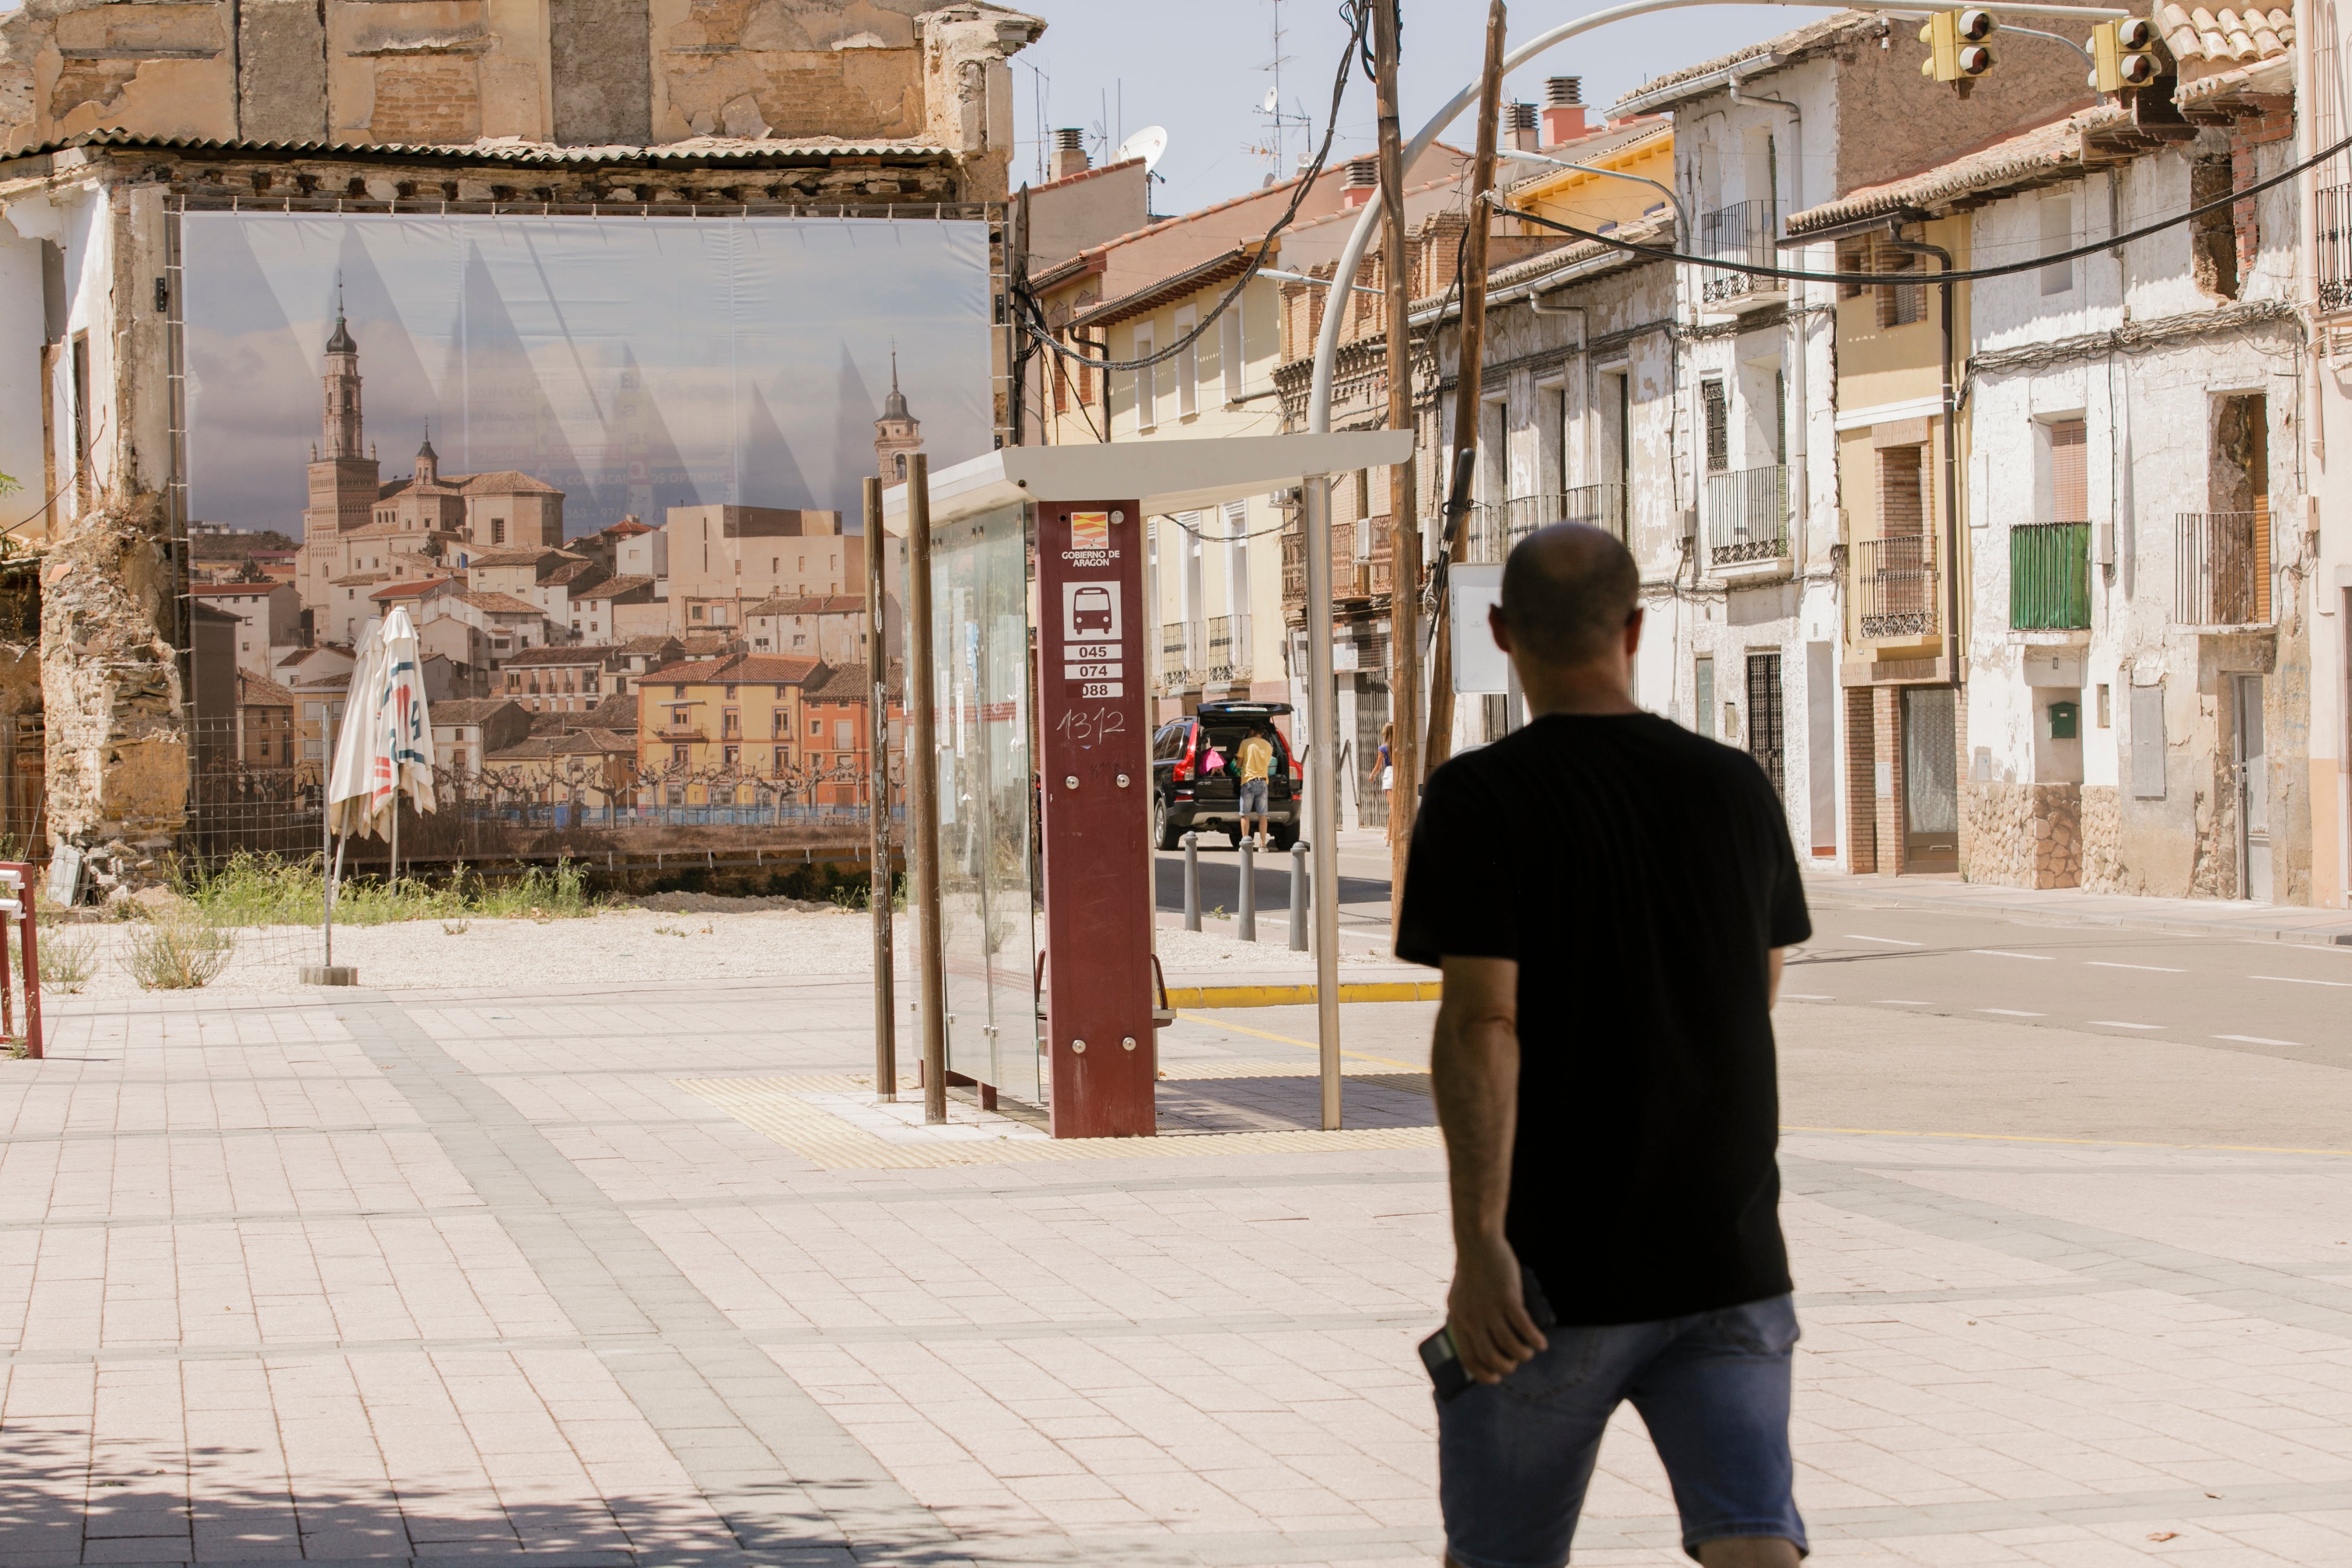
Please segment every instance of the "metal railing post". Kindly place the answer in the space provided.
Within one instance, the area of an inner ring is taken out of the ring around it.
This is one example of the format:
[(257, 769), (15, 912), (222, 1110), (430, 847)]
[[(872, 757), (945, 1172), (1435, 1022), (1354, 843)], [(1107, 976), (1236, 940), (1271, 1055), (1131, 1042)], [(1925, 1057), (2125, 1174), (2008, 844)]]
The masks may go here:
[(1307, 861), (1310, 847), (1304, 839), (1291, 847), (1290, 899), (1290, 951), (1304, 952), (1308, 950), (1308, 879)]
[(1254, 840), (1245, 833), (1238, 846), (1239, 866), (1239, 887), (1237, 909), (1237, 935), (1241, 941), (1256, 942)]
[(1196, 831), (1188, 831), (1181, 837), (1184, 858), (1183, 872), (1184, 929), (1193, 931), (1202, 931), (1202, 920), (1198, 855), (1198, 835)]

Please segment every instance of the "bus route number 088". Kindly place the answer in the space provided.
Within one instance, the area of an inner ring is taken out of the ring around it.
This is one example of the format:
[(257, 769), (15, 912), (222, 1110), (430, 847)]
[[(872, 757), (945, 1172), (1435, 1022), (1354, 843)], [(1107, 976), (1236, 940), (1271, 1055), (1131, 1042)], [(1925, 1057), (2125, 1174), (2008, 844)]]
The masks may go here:
[(1123, 683), (1116, 681), (1088, 681), (1082, 684), (1078, 695), (1083, 699), (1113, 698), (1123, 696)]

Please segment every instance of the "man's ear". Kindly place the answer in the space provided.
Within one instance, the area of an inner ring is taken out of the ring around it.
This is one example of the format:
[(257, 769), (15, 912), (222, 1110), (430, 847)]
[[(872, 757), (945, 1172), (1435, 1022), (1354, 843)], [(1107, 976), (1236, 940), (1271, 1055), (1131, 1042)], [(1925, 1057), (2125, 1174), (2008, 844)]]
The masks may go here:
[(1629, 660), (1634, 657), (1638, 649), (1645, 620), (1645, 611), (1637, 607), (1633, 613), (1626, 625), (1624, 636), (1624, 650)]
[(1507, 655), (1513, 651), (1503, 611), (1499, 604), (1490, 606), (1488, 616), (1490, 633), (1496, 647)]

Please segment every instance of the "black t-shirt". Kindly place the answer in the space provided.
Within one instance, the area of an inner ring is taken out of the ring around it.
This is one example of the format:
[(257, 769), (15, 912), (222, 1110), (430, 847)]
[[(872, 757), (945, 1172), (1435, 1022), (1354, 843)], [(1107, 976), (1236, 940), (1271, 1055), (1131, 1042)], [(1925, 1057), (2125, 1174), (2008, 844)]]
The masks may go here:
[(1507, 1236), (1565, 1324), (1658, 1321), (1768, 1298), (1791, 1289), (1778, 1215), (1776, 1058), (1769, 1017), (1769, 952), (1811, 933), (1795, 858), (1777, 794), (1751, 757), (1651, 715), (1547, 717), (1441, 767), (1431, 779), (1413, 830), (1397, 954), (1433, 966), (1445, 954), (1516, 960), (1521, 1063)]

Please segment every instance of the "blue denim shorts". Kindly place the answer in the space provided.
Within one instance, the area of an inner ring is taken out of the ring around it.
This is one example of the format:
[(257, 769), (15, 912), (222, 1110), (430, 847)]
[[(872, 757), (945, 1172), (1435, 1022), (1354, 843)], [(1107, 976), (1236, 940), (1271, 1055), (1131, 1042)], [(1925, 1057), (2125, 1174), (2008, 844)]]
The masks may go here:
[(1646, 1425), (1672, 1484), (1686, 1553), (1711, 1541), (1747, 1536), (1780, 1537), (1809, 1550), (1793, 1497), (1789, 1430), (1792, 1351), (1800, 1334), (1790, 1298), (1785, 1295), (1717, 1311), (1654, 1322), (1554, 1329), (1545, 1350), (1496, 1385), (1477, 1384), (1439, 1405), (1441, 1500), (1451, 1560), (1462, 1568), (1557, 1568), (1565, 1563), (1607, 1422), (1621, 1401), (1632, 1400)]
[(1239, 812), (1244, 816), (1267, 815), (1268, 782), (1264, 779), (1244, 781), (1239, 787)]

